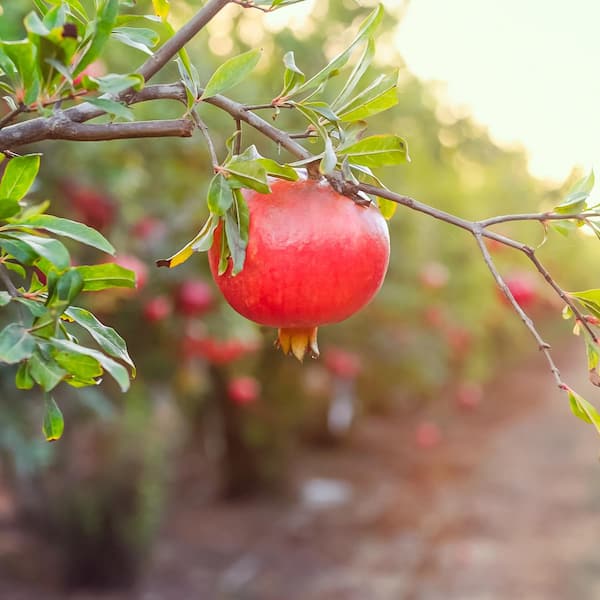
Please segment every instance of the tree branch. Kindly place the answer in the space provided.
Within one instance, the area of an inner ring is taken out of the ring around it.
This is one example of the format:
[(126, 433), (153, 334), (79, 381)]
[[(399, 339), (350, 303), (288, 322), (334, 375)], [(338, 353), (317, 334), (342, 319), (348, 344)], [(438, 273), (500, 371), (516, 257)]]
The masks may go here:
[(209, 0), (196, 14), (193, 18), (189, 21), (170, 38), (166, 41), (164, 45), (151, 56), (144, 63), (136, 72), (142, 75), (147, 82), (159, 71), (202, 29), (203, 29), (210, 20), (232, 0)]
[(495, 280), (497, 284), (534, 338), (538, 345), (539, 350), (543, 352), (548, 363), (551, 371), (559, 388), (565, 390), (566, 386), (562, 379), (559, 371), (554, 362), (550, 352), (550, 345), (542, 339), (533, 322), (530, 318), (524, 311), (516, 300), (497, 269), (489, 252), (483, 240), (483, 236), (481, 232), (475, 232), (474, 236), (483, 257), (485, 263)]
[(600, 212), (594, 211), (586, 211), (582, 212), (569, 214), (565, 213), (550, 212), (502, 215), (493, 217), (479, 221), (479, 225), (486, 228), (493, 225), (509, 222), (522, 221), (536, 221), (541, 222), (559, 220), (585, 220), (589, 218), (596, 218), (600, 217)]

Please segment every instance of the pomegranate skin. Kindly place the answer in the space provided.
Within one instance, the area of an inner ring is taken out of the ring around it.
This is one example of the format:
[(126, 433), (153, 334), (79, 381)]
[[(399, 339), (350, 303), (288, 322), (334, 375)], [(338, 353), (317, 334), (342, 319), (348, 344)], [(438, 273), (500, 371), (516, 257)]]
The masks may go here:
[(209, 252), (209, 263), (214, 280), (231, 306), (244, 317), (263, 325), (289, 329), (307, 329), (344, 320), (359, 310), (371, 300), (382, 285), (388, 265), (390, 248), (387, 224), (375, 206), (363, 207), (333, 190), (327, 183), (310, 180), (294, 182), (279, 180), (271, 185), (271, 195), (250, 191), (245, 194), (249, 210), (249, 239), (244, 267), (239, 275), (231, 276), (232, 263), (223, 275), (218, 275), (221, 230), (217, 229), (214, 242)]

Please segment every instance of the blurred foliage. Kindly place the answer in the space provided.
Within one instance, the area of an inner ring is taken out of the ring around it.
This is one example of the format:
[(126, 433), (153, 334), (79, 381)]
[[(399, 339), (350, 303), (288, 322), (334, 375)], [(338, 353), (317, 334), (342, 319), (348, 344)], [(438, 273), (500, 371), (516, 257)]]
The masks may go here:
[[(74, 434), (101, 449), (93, 452), (102, 475), (84, 490), (70, 480), (69, 458), (76, 454), (70, 441), (41, 449), (37, 440), (27, 442), (24, 407), (7, 388), (1, 408), (4, 425), (0, 440), (2, 450), (13, 450), (13, 469), (16, 479), (56, 476), (70, 498), (54, 495), (53, 504), (69, 508), (69, 518), (79, 519), (83, 532), (110, 517), (140, 548), (154, 527), (166, 450), (173, 440), (158, 444), (155, 395), (173, 398), (187, 426), (174, 434), (202, 447), (207, 459), (225, 462), (226, 479), (240, 472), (240, 455), (251, 453), (256, 460), (242, 464), (246, 487), (277, 484), (299, 431), (320, 432), (340, 375), (322, 362), (302, 366), (277, 354), (272, 347), (273, 331), (252, 326), (217, 299), (216, 287), (203, 308), (182, 305), (181, 290), (185, 282), (200, 280), (212, 286), (205, 256), (198, 255), (174, 270), (155, 270), (154, 260), (169, 255), (195, 235), (206, 218), (205, 195), (213, 170), (201, 135), (191, 139), (86, 143), (57, 142), (30, 149), (45, 152), (37, 199), (52, 198), (54, 212), (97, 226), (127, 260), (138, 258), (147, 270), (147, 282), (135, 292), (117, 291), (89, 305), (103, 321), (119, 329), (138, 368), (138, 381), (125, 398), (109, 389), (99, 404), (110, 412), (111, 427), (68, 422)], [(355, 391), (364, 412), (443, 404), (462, 382), (483, 382), (500, 373), (536, 347), (512, 310), (503, 303), (471, 237), (463, 231), (400, 207), (391, 221), (392, 260), (384, 286), (370, 306), (347, 322), (321, 329), (320, 347), (352, 350), (361, 360)], [(497, 147), (484, 128), (440, 100), (439, 87), (419, 81), (407, 70), (393, 43), (402, 3), (387, 2), (375, 59), (375, 67), (400, 66), (399, 107), (371, 119), (370, 132), (394, 132), (407, 139), (412, 163), (378, 171), (388, 188), (469, 219), (555, 207), (563, 192), (530, 177), (524, 151)], [(308, 73), (332, 57), (347, 42), (372, 1), (318, 0), (289, 26), (280, 19), (286, 10), (268, 16), (233, 5), (225, 8), (187, 48), (203, 82), (227, 56), (260, 46), (265, 50), (254, 74), (230, 95), (249, 104), (269, 102), (281, 89), (283, 53), (293, 49), (299, 67)], [(566, 238), (550, 231), (550, 242), (540, 250), (540, 258), (557, 274), (564, 289), (592, 287), (588, 274), (593, 240)], [(221, 160), (233, 128), (231, 117), (204, 104), (199, 111), (210, 128)], [(108, 72), (129, 72), (145, 55), (111, 40), (103, 60)], [(0, 34), (3, 39), (21, 36), (21, 18), (31, 7), (29, 0), (13, 0), (5, 5)], [(566, 324), (550, 325), (545, 316), (556, 320), (561, 310), (540, 280), (535, 280), (536, 300), (530, 311), (549, 327), (568, 329)], [(238, 375), (253, 375), (261, 385), (260, 397), (245, 404), (227, 393), (227, 381)], [(139, 118), (176, 118), (182, 113), (178, 103), (163, 101), (134, 107)], [(504, 274), (520, 274), (528, 268), (522, 257), (509, 249), (491, 248)], [(538, 224), (505, 225), (503, 230), (537, 246), (545, 237)], [(272, 143), (244, 127), (244, 145), (255, 143), (263, 155), (289, 161)], [(173, 26), (181, 25), (201, 4), (172, 0)], [(283, 109), (276, 124), (300, 132), (306, 123)], [(121, 493), (133, 503), (121, 518), (107, 508), (121, 503)], [(170, 66), (158, 77), (165, 82), (178, 79), (176, 66)], [(235, 451), (222, 447), (229, 426), (235, 439)], [(95, 254), (77, 255), (77, 262), (94, 260)], [(149, 3), (141, 0), (135, 10), (146, 13)], [(127, 477), (131, 462), (137, 477)], [(160, 307), (148, 307), (161, 297)]]

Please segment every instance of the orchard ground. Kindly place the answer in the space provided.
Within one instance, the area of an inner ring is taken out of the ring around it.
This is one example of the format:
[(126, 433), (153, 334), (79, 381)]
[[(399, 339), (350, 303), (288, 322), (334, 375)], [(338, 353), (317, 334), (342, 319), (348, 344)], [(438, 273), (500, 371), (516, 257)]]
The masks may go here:
[[(552, 384), (541, 355), (489, 385), (477, 410), (463, 412), (448, 403), (446, 417), (439, 418), (442, 441), (427, 450), (415, 448), (415, 430), (427, 415), (398, 415), (365, 418), (348, 444), (327, 450), (303, 449), (293, 467), (293, 478), (298, 494), (295, 499), (218, 503), (198, 471), (197, 455), (187, 455), (174, 479), (169, 512), (151, 560), (136, 590), (99, 596), (81, 592), (66, 596), (53, 590), (52, 549), (43, 550), (13, 525), (9, 500), (2, 504), (0, 597), (15, 600), (40, 598), (41, 588), (24, 580), (28, 577), (43, 587), (43, 597), (50, 600), (68, 597), (74, 600), (146, 600), (168, 598), (205, 598), (315, 600), (436, 600), (442, 598), (459, 600), (522, 598), (529, 600), (591, 599), (600, 597), (597, 521), (600, 505), (600, 482), (598, 478), (597, 440), (592, 429), (569, 417), (567, 402)], [(579, 347), (571, 346), (559, 353), (565, 376), (573, 380), (583, 380)]]

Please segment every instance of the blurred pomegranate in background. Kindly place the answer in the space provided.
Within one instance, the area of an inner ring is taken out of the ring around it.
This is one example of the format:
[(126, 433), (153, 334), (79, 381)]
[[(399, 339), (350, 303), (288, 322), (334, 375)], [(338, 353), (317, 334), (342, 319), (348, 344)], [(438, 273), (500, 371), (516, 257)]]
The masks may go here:
[(256, 402), (260, 394), (260, 384), (256, 378), (249, 376), (240, 376), (232, 379), (228, 384), (227, 392), (230, 399), (236, 404), (240, 406), (248, 405)]
[(332, 374), (342, 378), (353, 379), (359, 375), (362, 369), (361, 358), (359, 354), (334, 347), (330, 347), (327, 351), (325, 357), (325, 363), (326, 367)]
[(149, 300), (144, 306), (143, 313), (145, 320), (151, 323), (159, 322), (167, 318), (171, 313), (172, 308), (171, 303), (168, 297), (163, 294)]
[[(115, 257), (114, 262), (119, 265), (134, 272), (136, 283), (135, 289), (139, 291), (146, 285), (148, 278), (148, 269), (147, 265), (134, 255), (124, 254), (119, 256)], [(131, 288), (125, 291), (132, 292)]]
[(220, 365), (228, 364), (238, 359), (247, 354), (255, 352), (259, 347), (258, 342), (238, 339), (218, 340), (209, 336), (197, 337), (192, 334), (188, 333), (183, 338), (181, 348), (184, 358), (202, 358), (211, 364)]
[(425, 449), (430, 449), (439, 446), (442, 440), (442, 434), (437, 424), (429, 421), (423, 421), (416, 428), (414, 436), (415, 443), (418, 448)]
[[(506, 285), (520, 307), (524, 309), (528, 308), (535, 304), (538, 299), (538, 293), (536, 283), (528, 273), (512, 273), (504, 278)], [(499, 290), (502, 300), (508, 304), (508, 300), (503, 293)]]
[(131, 229), (131, 233), (135, 238), (145, 242), (154, 242), (162, 238), (167, 233), (167, 228), (165, 224), (162, 220), (152, 216), (146, 215), (135, 222)]
[(425, 264), (422, 268), (419, 274), (419, 279), (423, 287), (432, 290), (440, 289), (446, 286), (448, 282), (450, 274), (448, 268), (441, 263), (432, 261)]
[(212, 308), (214, 301), (214, 295), (213, 288), (203, 280), (197, 279), (186, 281), (181, 284), (177, 290), (175, 296), (175, 302), (176, 310), (181, 314), (188, 317), (200, 316)]
[(481, 385), (477, 383), (464, 382), (460, 384), (456, 391), (455, 400), (457, 406), (462, 409), (467, 410), (474, 410), (480, 405), (483, 395), (483, 389)]
[(115, 203), (106, 193), (98, 191), (92, 187), (74, 182), (70, 180), (66, 180), (61, 183), (61, 190), (69, 205), (73, 212), (72, 218), (100, 231), (104, 231), (114, 224), (117, 216), (117, 207)]

